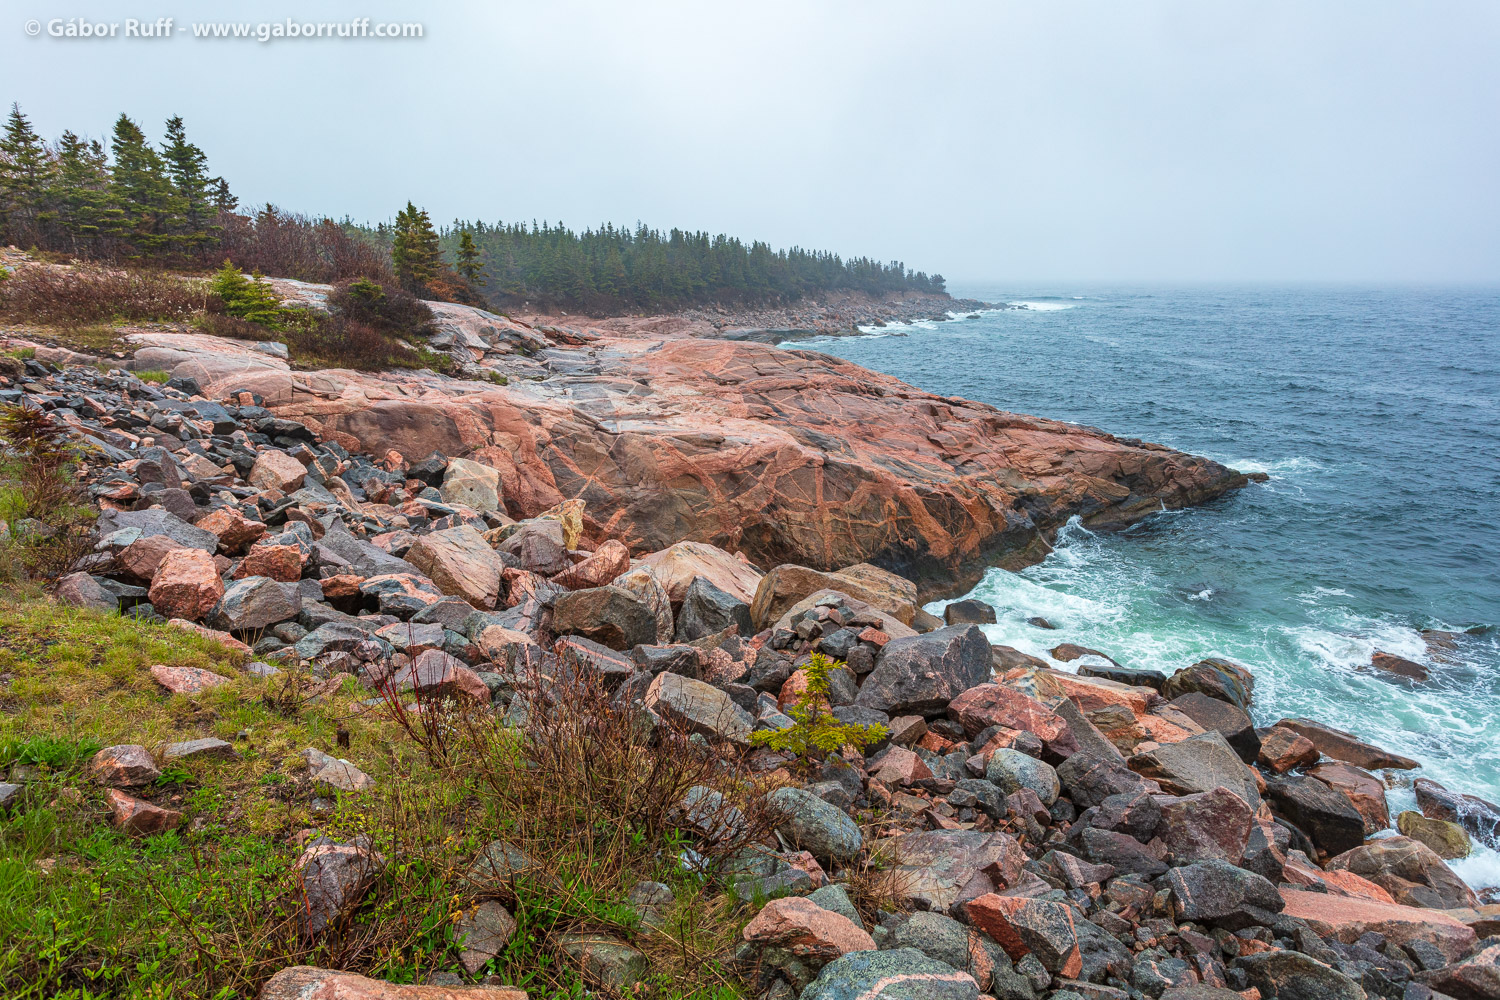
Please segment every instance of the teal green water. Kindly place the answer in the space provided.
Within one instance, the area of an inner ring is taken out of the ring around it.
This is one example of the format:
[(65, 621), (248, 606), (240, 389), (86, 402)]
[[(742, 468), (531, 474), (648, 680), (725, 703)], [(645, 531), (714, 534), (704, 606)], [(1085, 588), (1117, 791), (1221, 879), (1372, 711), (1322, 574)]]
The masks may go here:
[[(1500, 294), (1492, 290), (1365, 291), (1346, 289), (1065, 290), (1045, 296), (967, 287), (962, 294), (1023, 305), (969, 319), (877, 331), (870, 336), (797, 345), (834, 353), (928, 389), (1152, 440), (1270, 476), (1270, 481), (1194, 510), (1159, 514), (1125, 532), (1098, 534), (1070, 525), (1047, 560), (1018, 574), (992, 569), (971, 595), (997, 607), (990, 639), (1040, 655), (1063, 641), (1098, 649), (1126, 665), (1171, 671), (1207, 656), (1224, 656), (1250, 666), (1257, 678), (1254, 714), (1259, 725), (1293, 714), (1315, 717), (1424, 762), (1424, 773), (1455, 789), (1500, 801), (1500, 522)], [(1375, 649), (1426, 663), (1433, 679), (1422, 685), (1394, 684), (1368, 669)], [(1491, 852), (1459, 864), (1471, 882), (1500, 883), (1500, 863)], [(1463, 631), (1446, 650), (1428, 644), (1422, 630)], [(1059, 626), (1052, 632), (1025, 624), (1034, 615)], [(1393, 807), (1410, 804), (1410, 793), (1392, 791)]]

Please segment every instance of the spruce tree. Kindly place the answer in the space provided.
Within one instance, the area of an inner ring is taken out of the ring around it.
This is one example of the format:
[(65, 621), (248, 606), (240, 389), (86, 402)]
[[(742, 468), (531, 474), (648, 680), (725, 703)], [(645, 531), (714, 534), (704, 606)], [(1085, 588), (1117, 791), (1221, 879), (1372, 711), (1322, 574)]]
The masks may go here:
[(180, 116), (174, 116), (166, 121), (166, 139), (161, 148), (167, 171), (174, 187), (181, 216), (179, 231), (175, 233), (177, 248), (185, 252), (198, 254), (215, 242), (218, 227), (212, 223), (216, 213), (212, 200), (213, 179), (208, 177), (206, 156), (199, 147), (186, 140), (184, 122)]
[(437, 277), (442, 265), (439, 238), (426, 211), (418, 209), (409, 201), (406, 208), (398, 212), (392, 244), (392, 262), (398, 278), (406, 289), (415, 293), (423, 292), (427, 284)]
[(108, 205), (110, 180), (105, 151), (98, 140), (84, 140), (71, 131), (64, 131), (57, 145), (56, 168), (47, 199), (50, 211), (55, 214), (61, 245), (76, 256), (87, 256), (97, 250), (103, 222)]
[(486, 283), (481, 274), (482, 268), (480, 261), (480, 253), (476, 245), (471, 232), (467, 229), (463, 229), (460, 234), (460, 239), (457, 254), (457, 269), (471, 285), (482, 286)]
[(52, 165), (45, 146), (17, 104), (13, 104), (0, 141), (0, 215), (7, 241), (29, 246), (37, 245), (41, 239), (44, 208), (44, 195), (49, 183)]
[(120, 251), (132, 256), (151, 256), (169, 251), (175, 243), (173, 231), (177, 223), (179, 202), (160, 155), (149, 146), (141, 129), (122, 113), (114, 126), (111, 147), (114, 162), (111, 175), (110, 201), (106, 219), (106, 234), (118, 242)]

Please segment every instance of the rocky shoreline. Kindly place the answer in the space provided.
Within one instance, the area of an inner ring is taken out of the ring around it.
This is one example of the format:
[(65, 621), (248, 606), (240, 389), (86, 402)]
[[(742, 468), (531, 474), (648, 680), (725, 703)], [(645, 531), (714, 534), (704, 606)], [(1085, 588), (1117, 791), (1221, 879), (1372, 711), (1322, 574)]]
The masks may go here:
[(558, 328), (618, 337), (689, 337), (761, 342), (771, 344), (825, 337), (858, 336), (862, 327), (950, 320), (956, 315), (1003, 307), (977, 300), (914, 292), (877, 296), (852, 292), (836, 292), (784, 306), (758, 307), (706, 307), (659, 315), (586, 317), (534, 312), (524, 309), (511, 312), (512, 317), (528, 325)]
[[(986, 641), (994, 608), (960, 600), (936, 619), (922, 604), (964, 590), (987, 563), (1034, 560), (1069, 516), (1111, 525), (1244, 486), (1238, 472), (1157, 446), (925, 393), (823, 355), (720, 340), (621, 338), (539, 327), (441, 304), (438, 341), (472, 369), (473, 379), (292, 370), (266, 347), (178, 332), (138, 331), (131, 367), (170, 373), (160, 385), (122, 369), (52, 365), (48, 348), (0, 368), (0, 402), (37, 406), (94, 450), (81, 480), (100, 512), (93, 551), (56, 584), (58, 600), (198, 632), (239, 653), (253, 676), (306, 668), (330, 693), (356, 681), (367, 702), (382, 688), (465, 702), (525, 733), (562, 677), (593, 677), (647, 725), (677, 724), (783, 785), (765, 796), (776, 836), (726, 882), (756, 913), (741, 933), (735, 966), (766, 1000), (979, 1000), (1483, 999), (1500, 991), (1500, 908), (1465, 885), (1444, 862), (1476, 841), (1500, 846), (1500, 808), (1417, 778), (1418, 809), (1391, 819), (1385, 794), (1394, 774), (1420, 765), (1309, 719), (1253, 725), (1254, 672), (1223, 659), (1127, 671), (1090, 650), (1058, 648), (1049, 662)], [(91, 762), (116, 824), (144, 836), (173, 828), (183, 817), (136, 779), (157, 764), (143, 745), (108, 746)], [(752, 734), (793, 729), (817, 653), (830, 658), (825, 707), (844, 726), (878, 726), (879, 739), (809, 760), (751, 744)], [(305, 854), (308, 920), (353, 911), (366, 891), (361, 844), (314, 841)], [(332, 990), (347, 998), (427, 996), (350, 974), (296, 967), (270, 977), (261, 1000)], [(595, 933), (579, 956), (599, 984), (628, 992), (644, 975), (643, 954), (622, 936)], [(373, 785), (360, 764), (308, 749), (304, 762), (316, 782), (352, 795)], [(200, 668), (162, 665), (151, 672), (166, 693), (193, 694), (224, 679)], [(874, 918), (851, 905), (848, 887), (878, 869), (890, 896)], [(481, 938), (493, 958), (516, 923), (497, 896), (482, 893), (495, 923)], [(442, 995), (460, 1000), (496, 995), (453, 972)], [(642, 882), (631, 901), (648, 910), (671, 888)], [(718, 820), (694, 828), (701, 845), (728, 834)], [(483, 854), (527, 866), (503, 840)]]

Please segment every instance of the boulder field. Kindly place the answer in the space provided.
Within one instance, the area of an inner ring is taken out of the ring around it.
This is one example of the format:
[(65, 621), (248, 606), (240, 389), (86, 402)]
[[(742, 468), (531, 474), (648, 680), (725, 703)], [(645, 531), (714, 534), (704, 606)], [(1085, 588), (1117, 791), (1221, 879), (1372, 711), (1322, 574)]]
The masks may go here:
[[(349, 449), (382, 456), (393, 450), (414, 464), (434, 452), (497, 468), (505, 513), (531, 518), (567, 498), (585, 501), (591, 535), (618, 539), (638, 554), (690, 539), (743, 553), (756, 565), (799, 564), (823, 571), (869, 562), (916, 581), (923, 601), (967, 591), (991, 564), (1016, 568), (1041, 559), (1054, 532), (1073, 515), (1094, 526), (1123, 526), (1151, 512), (1201, 503), (1246, 484), (1246, 477), (1211, 461), (1083, 426), (1013, 414), (964, 399), (937, 396), (828, 355), (761, 344), (685, 337), (606, 336), (594, 331), (528, 326), (472, 307), (432, 302), (440, 328), (432, 343), (458, 359), (465, 379), (420, 373), (299, 372), (262, 345), (186, 333), (137, 332), (134, 368), (164, 369), (195, 382), (211, 400), (249, 391), (273, 412)], [(327, 287), (277, 281), (287, 299), (318, 308)]]
[[(1244, 478), (1198, 458), (924, 393), (818, 355), (704, 341), (547, 341), (498, 317), (473, 360), (551, 372), (534, 385), (494, 387), (433, 376), (295, 372), (245, 355), (224, 368), (216, 341), (163, 333), (137, 354), (175, 374), (162, 386), (123, 372), (25, 359), (19, 377), (0, 376), (0, 401), (37, 405), (93, 448), (79, 481), (100, 510), (94, 547), (55, 586), (58, 599), (196, 630), (252, 655), (245, 670), (263, 676), (296, 663), (317, 678), (467, 702), (524, 732), (551, 678), (590, 674), (648, 725), (674, 725), (785, 780), (760, 802), (775, 825), (755, 863), (726, 876), (735, 897), (760, 909), (740, 934), (735, 968), (766, 997), (837, 998), (1377, 998), (1492, 997), (1500, 977), (1499, 916), (1444, 863), (1473, 837), (1493, 837), (1495, 807), (1418, 778), (1417, 806), (1390, 837), (1382, 773), (1418, 764), (1306, 718), (1253, 727), (1253, 671), (1219, 658), (1160, 672), (1081, 663), (1076, 674), (988, 642), (979, 624), (923, 612), (923, 594), (950, 592), (989, 557), (1024, 560), (1067, 515), (1107, 524), (1224, 492)], [(385, 860), (364, 844), (317, 839), (299, 859), (310, 936), (358, 904)], [(148, 802), (156, 759), (134, 743), (101, 749), (89, 772), (108, 792), (112, 822), (143, 838), (176, 827), (182, 816)], [(297, 966), (272, 976), (261, 996), (480, 997), (484, 986), (401, 986)], [(870, 743), (801, 761), (753, 736), (794, 727), (790, 712), (817, 700), (840, 724), (884, 727)], [(564, 933), (555, 944), (597, 981), (627, 992), (649, 972), (647, 955), (611, 932)], [(500, 901), (485, 899), (462, 960), (472, 974), (516, 926)], [(307, 749), (308, 773), (332, 796), (373, 786), (359, 763)], [(158, 664), (151, 674), (166, 692), (191, 695), (224, 678), (193, 668)], [(481, 850), (469, 874), (527, 867), (503, 841)], [(645, 911), (672, 899), (669, 886), (641, 883), (631, 901)], [(878, 876), (880, 906), (853, 907), (849, 889)], [(813, 654), (838, 661), (812, 700)], [(686, 820), (711, 812), (699, 786), (680, 805)], [(175, 752), (213, 756), (234, 748), (195, 740)], [(697, 836), (723, 836), (728, 824), (698, 823)]]

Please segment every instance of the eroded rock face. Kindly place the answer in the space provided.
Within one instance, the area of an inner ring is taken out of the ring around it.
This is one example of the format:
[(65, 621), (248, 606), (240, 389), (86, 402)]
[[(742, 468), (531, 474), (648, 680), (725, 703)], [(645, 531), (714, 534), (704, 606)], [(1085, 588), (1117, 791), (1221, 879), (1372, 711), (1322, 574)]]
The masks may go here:
[(260, 392), (276, 413), (366, 452), (466, 456), (498, 470), (507, 513), (530, 517), (570, 497), (586, 500), (589, 517), (636, 552), (662, 549), (685, 538), (743, 552), (758, 566), (794, 563), (825, 571), (870, 562), (917, 581), (923, 599), (969, 589), (989, 565), (1023, 566), (1044, 554), (1042, 539), (1076, 513), (1092, 525), (1120, 525), (1160, 509), (1199, 503), (1245, 484), (1245, 477), (1213, 462), (1058, 422), (1006, 413), (981, 404), (921, 392), (897, 380), (821, 354), (715, 340), (597, 340), (586, 353), (563, 346), (542, 353), (542, 373), (589, 377), (591, 395), (575, 399), (547, 380), (500, 387), (424, 374), (368, 375), (342, 371), (292, 372), (280, 366), (209, 365), (224, 348), (208, 339), (175, 334), (171, 347), (212, 396), (236, 387)]

